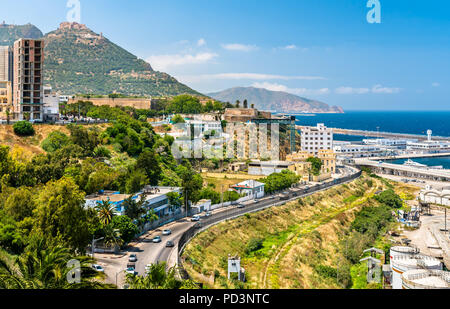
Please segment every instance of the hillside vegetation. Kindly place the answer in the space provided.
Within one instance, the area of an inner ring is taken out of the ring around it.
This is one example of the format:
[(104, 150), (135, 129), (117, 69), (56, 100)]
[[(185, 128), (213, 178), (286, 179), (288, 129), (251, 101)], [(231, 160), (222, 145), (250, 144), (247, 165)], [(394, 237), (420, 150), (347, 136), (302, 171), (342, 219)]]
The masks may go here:
[[(189, 243), (183, 255), (185, 268), (194, 280), (205, 283), (208, 287), (221, 288), (334, 288), (345, 288), (354, 287), (355, 276), (365, 275), (353, 271), (353, 267), (360, 266), (358, 262), (363, 250), (373, 245), (377, 238), (382, 236), (392, 224), (391, 207), (381, 203), (374, 198), (376, 192), (388, 190), (392, 185), (384, 180), (365, 176), (349, 184), (330, 189), (282, 206), (272, 208), (217, 225), (200, 234)], [(247, 283), (226, 280), (227, 258), (229, 254), (240, 256), (242, 265), (246, 271)], [(375, 228), (369, 232), (364, 232), (365, 223)], [(411, 192), (411, 188), (399, 188), (403, 192)]]
[(11, 46), (17, 39), (21, 38), (25, 38), (38, 39), (43, 37), (42, 32), (38, 28), (33, 25), (29, 24), (23, 25), (14, 25), (0, 24), (0, 45), (5, 46)]

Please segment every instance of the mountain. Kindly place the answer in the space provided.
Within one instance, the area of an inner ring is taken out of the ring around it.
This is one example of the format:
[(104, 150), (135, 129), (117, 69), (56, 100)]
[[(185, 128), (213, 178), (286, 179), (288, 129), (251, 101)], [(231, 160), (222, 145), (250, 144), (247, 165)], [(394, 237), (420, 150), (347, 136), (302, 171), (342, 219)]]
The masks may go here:
[(182, 94), (202, 95), (196, 91), (183, 84), (179, 83), (176, 79), (165, 73), (155, 71), (150, 64), (132, 54), (109, 40), (101, 34), (97, 34), (84, 25), (76, 23), (70, 23), (64, 22), (58, 29), (43, 36), (42, 32), (36, 27), (30, 24), (24, 25), (0, 25), (0, 45), (12, 45), (18, 38), (44, 38), (46, 43), (45, 49), (44, 70), (45, 83), (51, 85), (54, 90), (66, 95), (83, 94), (97, 94), (104, 95), (116, 92), (131, 96), (170, 96)]
[(43, 37), (42, 32), (38, 28), (31, 24), (21, 25), (8, 25), (3, 22), (0, 26), (0, 46), (12, 46), (15, 41), (20, 38), (38, 39)]
[(270, 91), (262, 88), (248, 87), (237, 87), (214, 93), (209, 93), (208, 96), (220, 101), (233, 103), (240, 99), (242, 105), (242, 102), (247, 99), (249, 105), (254, 104), (256, 109), (274, 111), (288, 113), (300, 113), (304, 112), (317, 113), (343, 113), (344, 111), (341, 107), (333, 106), (331, 107), (327, 104), (317, 101), (297, 96), (289, 93), (276, 91)]
[(64, 94), (75, 94), (79, 93), (90, 94), (109, 94), (115, 92), (127, 95), (138, 96), (166, 96), (177, 95), (185, 93), (199, 95), (199, 93), (180, 83), (176, 79), (165, 73), (154, 71), (151, 65), (110, 41), (101, 34), (97, 34), (84, 25), (75, 23), (61, 23), (60, 28), (45, 35), (46, 46), (44, 67), (45, 71), (45, 81), (52, 86), (54, 90)]

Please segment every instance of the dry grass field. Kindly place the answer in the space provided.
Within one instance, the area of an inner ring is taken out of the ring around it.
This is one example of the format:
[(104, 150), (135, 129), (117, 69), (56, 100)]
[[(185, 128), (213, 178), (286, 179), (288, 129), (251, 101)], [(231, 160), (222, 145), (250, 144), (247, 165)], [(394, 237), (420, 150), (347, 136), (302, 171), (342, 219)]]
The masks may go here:
[[(317, 275), (314, 270), (317, 265), (336, 267), (339, 263), (338, 245), (340, 240), (347, 233), (356, 213), (364, 206), (371, 206), (371, 198), (377, 191), (388, 189), (385, 181), (364, 176), (349, 184), (330, 189), (282, 206), (272, 208), (217, 225), (200, 234), (189, 243), (183, 255), (185, 269), (194, 279), (212, 288), (230, 288), (237, 287), (270, 289), (301, 288), (341, 288), (332, 280), (327, 280)], [(238, 286), (226, 279), (227, 260), (228, 254), (241, 256), (241, 266), (245, 268), (247, 281), (244, 286)], [(260, 246), (257, 250), (248, 252), (249, 244), (260, 239)], [(400, 186), (400, 190), (410, 192), (412, 188)], [(207, 280), (215, 277), (215, 281)]]

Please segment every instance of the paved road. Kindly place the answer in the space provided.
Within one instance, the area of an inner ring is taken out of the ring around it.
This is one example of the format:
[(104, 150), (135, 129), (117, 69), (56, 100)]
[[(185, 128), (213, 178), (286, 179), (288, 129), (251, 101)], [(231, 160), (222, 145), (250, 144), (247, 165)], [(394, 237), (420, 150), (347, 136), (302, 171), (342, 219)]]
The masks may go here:
[[(136, 270), (139, 275), (145, 275), (145, 265), (161, 262), (168, 262), (171, 255), (178, 254), (177, 249), (177, 245), (182, 235), (194, 225), (196, 225), (187, 218), (169, 224), (156, 230), (148, 232), (140, 243), (136, 244), (123, 255), (117, 258), (111, 258), (111, 255), (100, 254), (96, 254), (97, 261), (105, 270), (107, 277), (106, 282), (114, 284), (123, 285), (125, 278), (124, 271), (128, 262), (129, 255), (133, 253), (137, 255)], [(256, 201), (252, 200), (244, 203), (245, 208), (238, 208), (234, 206), (225, 207), (212, 212), (212, 216), (207, 218), (202, 218), (201, 222), (202, 226), (208, 226), (212, 224), (243, 215), (244, 214), (259, 211), (277, 204), (306, 196), (320, 191), (329, 189), (329, 187), (324, 188), (324, 184), (320, 190), (316, 187), (309, 185), (296, 188), (285, 191), (289, 194), (282, 199), (279, 195), (272, 195)], [(345, 168), (342, 172), (343, 177), (348, 176), (354, 173), (350, 168)], [(163, 242), (154, 244), (151, 240), (156, 236), (161, 236)], [(173, 233), (168, 236), (162, 236), (162, 229), (170, 229)], [(175, 248), (165, 248), (166, 242), (170, 240), (175, 243)]]

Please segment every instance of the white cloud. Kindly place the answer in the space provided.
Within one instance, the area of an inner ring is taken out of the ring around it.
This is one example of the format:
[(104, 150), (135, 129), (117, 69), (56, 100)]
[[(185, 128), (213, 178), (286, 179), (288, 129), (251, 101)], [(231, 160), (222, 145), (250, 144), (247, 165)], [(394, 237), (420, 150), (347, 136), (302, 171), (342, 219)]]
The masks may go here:
[(199, 53), (191, 55), (192, 54), (176, 54), (156, 55), (150, 56), (147, 60), (153, 67), (156, 70), (163, 71), (170, 67), (186, 65), (191, 64), (201, 64), (206, 63), (219, 56), (214, 53), (203, 52), (205, 53)]
[(206, 45), (206, 43), (205, 39), (202, 38), (198, 40), (197, 45), (197, 46), (201, 47), (205, 45)]
[(232, 51), (237, 51), (248, 52), (253, 51), (258, 49), (259, 48), (255, 45), (249, 45), (233, 43), (234, 44), (223, 44), (221, 45), (224, 49)]
[(440, 83), (436, 82), (434, 82), (433, 84), (432, 82), (432, 87), (440, 87)]
[(268, 80), (325, 80), (325, 77), (315, 76), (297, 76), (275, 75), (271, 74), (249, 73), (221, 73), (217, 74), (209, 74), (189, 76), (180, 76), (179, 78), (185, 81), (196, 82), (207, 80)]
[(295, 45), (288, 45), (284, 47), (283, 48), (283, 49), (288, 50), (295, 50), (299, 48)]
[(335, 89), (335, 93), (347, 95), (348, 94), (365, 94), (369, 93), (382, 94), (395, 94), (400, 92), (402, 88), (392, 88), (384, 87), (381, 85), (376, 85), (371, 88), (364, 88), (344, 87), (340, 87)]
[(257, 82), (252, 84), (252, 87), (266, 89), (272, 91), (278, 91), (290, 93), (298, 95), (322, 95), (327, 94), (330, 92), (328, 88), (313, 89), (303, 88), (290, 88), (284, 85), (279, 84), (275, 83), (264, 82), (260, 83)]
[(338, 94), (365, 94), (371, 91), (370, 90), (369, 88), (362, 88), (344, 87), (340, 87), (335, 90), (335, 92)]
[(376, 85), (372, 88), (372, 92), (374, 93), (381, 94), (393, 94), (398, 93), (402, 90), (399, 88), (392, 88), (384, 87), (381, 85)]

